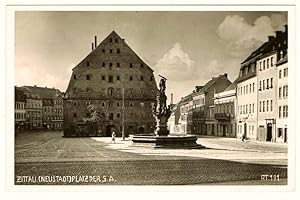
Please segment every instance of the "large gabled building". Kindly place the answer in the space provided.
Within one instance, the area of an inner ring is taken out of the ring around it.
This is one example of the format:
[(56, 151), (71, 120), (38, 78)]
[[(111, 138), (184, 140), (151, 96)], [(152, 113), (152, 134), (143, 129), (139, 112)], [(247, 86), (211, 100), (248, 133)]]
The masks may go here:
[[(115, 131), (117, 135), (121, 135), (124, 127), (124, 135), (143, 133), (149, 133), (153, 132), (155, 125), (154, 119), (152, 115), (152, 108), (156, 102), (157, 86), (152, 70), (126, 43), (114, 30), (98, 46), (96, 35), (95, 41), (92, 45), (92, 51), (76, 66), (72, 69), (72, 73), (64, 99), (64, 136), (111, 136), (112, 131)], [(91, 113), (88, 109), (89, 106), (93, 106), (93, 111), (98, 113), (98, 123), (90, 124)]]

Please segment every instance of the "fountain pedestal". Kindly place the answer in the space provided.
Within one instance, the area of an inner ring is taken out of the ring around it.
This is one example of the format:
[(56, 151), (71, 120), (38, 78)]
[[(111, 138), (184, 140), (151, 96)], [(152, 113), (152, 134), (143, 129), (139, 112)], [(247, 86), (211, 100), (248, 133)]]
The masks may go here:
[(171, 114), (170, 106), (166, 106), (166, 100), (167, 98), (165, 94), (166, 85), (165, 87), (166, 78), (162, 77), (159, 86), (160, 88), (157, 94), (157, 103), (155, 107), (154, 105), (153, 111), (153, 115), (156, 121), (156, 129), (154, 130), (154, 134), (150, 135), (134, 135), (132, 138), (132, 146), (140, 147), (138, 146), (157, 148), (203, 148), (203, 146), (196, 143), (198, 137), (184, 134), (180, 135), (176, 134), (173, 135), (169, 134), (169, 130), (167, 128), (167, 123), (169, 118)]

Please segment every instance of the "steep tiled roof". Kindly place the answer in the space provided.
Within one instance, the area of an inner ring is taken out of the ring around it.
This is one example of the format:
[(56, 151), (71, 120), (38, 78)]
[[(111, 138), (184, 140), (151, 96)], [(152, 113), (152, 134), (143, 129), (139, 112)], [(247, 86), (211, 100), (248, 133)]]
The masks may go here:
[(24, 90), (26, 90), (33, 94), (37, 94), (41, 97), (39, 98), (53, 98), (57, 95), (62, 95), (62, 93), (57, 89), (53, 88), (49, 88), (33, 86), (22, 86), (23, 90), (25, 92)]
[(15, 87), (15, 101), (18, 102), (26, 102), (26, 96), (22, 90), (21, 90), (17, 87)]
[(227, 91), (234, 90), (236, 87), (238, 82), (238, 78), (236, 79), (234, 79), (236, 80), (223, 91)]

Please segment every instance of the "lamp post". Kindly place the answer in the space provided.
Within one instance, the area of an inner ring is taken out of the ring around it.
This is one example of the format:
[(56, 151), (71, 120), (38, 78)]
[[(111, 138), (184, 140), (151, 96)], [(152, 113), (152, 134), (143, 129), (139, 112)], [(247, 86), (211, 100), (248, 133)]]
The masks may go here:
[(125, 140), (125, 132), (124, 131), (125, 129), (124, 124), (125, 126), (124, 120), (125, 118), (124, 113), (125, 113), (124, 110), (125, 109), (124, 102), (124, 98), (125, 100), (124, 95), (125, 91), (124, 93), (124, 86), (122, 89), (122, 140)]

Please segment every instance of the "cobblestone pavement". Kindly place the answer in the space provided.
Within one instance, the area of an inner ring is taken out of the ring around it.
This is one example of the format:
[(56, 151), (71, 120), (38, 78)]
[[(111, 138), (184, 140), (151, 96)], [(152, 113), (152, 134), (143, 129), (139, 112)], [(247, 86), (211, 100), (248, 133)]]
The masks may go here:
[[(183, 154), (169, 154), (158, 152), (143, 153), (135, 152), (131, 152), (130, 147), (124, 146), (128, 143), (119, 141), (115, 144), (109, 144), (109, 138), (61, 138), (61, 132), (38, 132), (23, 134), (16, 136), (15, 147), (15, 180), (16, 184), (114, 184), (139, 185), (200, 184), (287, 184), (287, 170), (285, 164), (254, 164), (221, 159), (213, 159), (200, 156), (192, 156), (188, 157)], [(261, 181), (261, 175), (278, 175), (281, 181)], [(272, 145), (266, 148), (268, 152), (275, 151), (284, 152), (286, 147), (281, 147), (277, 148)], [(206, 143), (211, 145), (215, 144), (214, 148), (222, 144), (215, 143), (209, 138)], [(228, 139), (229, 147), (235, 143), (231, 143)], [(234, 148), (243, 148), (245, 147), (234, 146)], [(189, 150), (184, 152), (189, 155)], [(227, 148), (224, 143), (223, 147)]]

